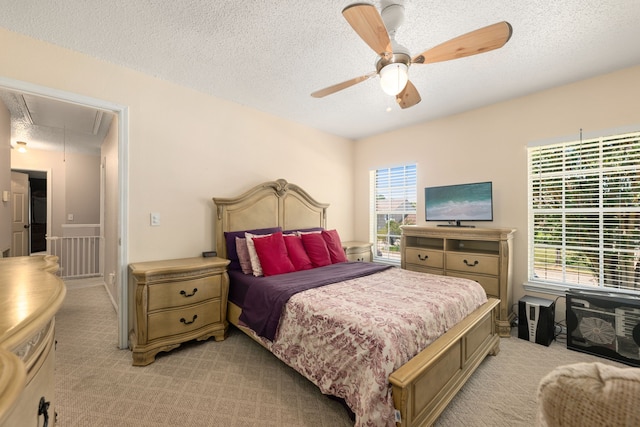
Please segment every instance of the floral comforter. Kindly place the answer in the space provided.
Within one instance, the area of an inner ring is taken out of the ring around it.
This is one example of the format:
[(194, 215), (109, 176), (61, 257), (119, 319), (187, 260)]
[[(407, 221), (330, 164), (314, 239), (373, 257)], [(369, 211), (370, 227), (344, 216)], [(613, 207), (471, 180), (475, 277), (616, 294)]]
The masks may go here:
[(414, 272), (397, 268), (392, 268), (375, 274), (304, 291), (291, 297), (284, 308), (274, 342), (261, 338), (265, 345), (279, 358), (318, 386), (323, 393), (343, 398), (356, 415), (356, 426), (395, 426), (393, 401), (388, 376), (487, 300), (485, 292), (479, 284), (470, 280)]

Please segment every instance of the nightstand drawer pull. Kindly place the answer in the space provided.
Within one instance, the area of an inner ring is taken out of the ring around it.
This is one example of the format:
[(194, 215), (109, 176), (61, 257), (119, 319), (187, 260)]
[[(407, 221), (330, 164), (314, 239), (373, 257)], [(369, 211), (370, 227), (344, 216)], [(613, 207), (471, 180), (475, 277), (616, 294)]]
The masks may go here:
[(418, 259), (421, 261), (426, 261), (429, 257), (428, 255), (424, 255), (418, 254)]
[(192, 320), (191, 321), (187, 321), (185, 318), (181, 318), (180, 321), (182, 323), (186, 325), (188, 325), (194, 323), (197, 318), (197, 315), (194, 315)]
[(473, 267), (479, 264), (479, 262), (480, 261), (476, 260), (472, 263), (470, 263), (465, 259), (464, 258), (463, 262), (466, 266), (471, 267)]
[(191, 297), (195, 295), (198, 290), (197, 288), (194, 288), (191, 294), (187, 294), (184, 290), (181, 290), (180, 293), (182, 295), (185, 297)]

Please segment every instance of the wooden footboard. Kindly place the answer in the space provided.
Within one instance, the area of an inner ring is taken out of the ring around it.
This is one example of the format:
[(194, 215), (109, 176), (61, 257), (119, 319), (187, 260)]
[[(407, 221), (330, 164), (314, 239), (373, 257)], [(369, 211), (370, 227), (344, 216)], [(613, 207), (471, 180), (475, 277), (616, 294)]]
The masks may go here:
[[(487, 302), (476, 310), (400, 368), (392, 373), (389, 378), (393, 391), (394, 406), (400, 413), (402, 421), (397, 423), (397, 427), (411, 427), (432, 425), (455, 395), (487, 355), (496, 355), (499, 351), (499, 337), (495, 331), (495, 309), (499, 303), (499, 299), (491, 298)], [(249, 329), (239, 324), (240, 307), (230, 302), (227, 312), (229, 322), (263, 345)]]
[(483, 305), (400, 368), (391, 374), (389, 379), (393, 389), (394, 404), (401, 416), (401, 421), (396, 424), (403, 427), (428, 426), (432, 425), (448, 404), (479, 365), (488, 354), (495, 355), (499, 352), (499, 337), (495, 331), (495, 308), (499, 303), (498, 299), (492, 298)]

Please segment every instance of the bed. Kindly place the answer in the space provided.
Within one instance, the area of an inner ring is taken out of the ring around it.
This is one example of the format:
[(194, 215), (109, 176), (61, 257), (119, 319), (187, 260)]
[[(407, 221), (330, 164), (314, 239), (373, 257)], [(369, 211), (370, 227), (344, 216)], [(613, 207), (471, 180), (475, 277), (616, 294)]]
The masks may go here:
[[(343, 263), (319, 268), (313, 270), (363, 270), (380, 267), (381, 272), (354, 273), (338, 283), (324, 284), (287, 297), (286, 301), (275, 310), (276, 326), (251, 323), (250, 303), (243, 299), (242, 292), (234, 297), (234, 284), (240, 283), (243, 274), (230, 270), (230, 299), (227, 312), (227, 320), (317, 385), (323, 393), (342, 398), (356, 415), (355, 426), (375, 425), (422, 426), (431, 425), (487, 355), (496, 355), (499, 351), (499, 337), (496, 333), (495, 310), (499, 301), (486, 295), (474, 282), (452, 278), (377, 266), (372, 263)], [(280, 179), (258, 185), (235, 198), (213, 198), (215, 206), (215, 237), (218, 256), (228, 257), (226, 236), (247, 230), (269, 229), (288, 230), (305, 230), (326, 229), (328, 205), (318, 202), (299, 186)], [(438, 336), (425, 332), (425, 343), (414, 337), (424, 334), (413, 332), (411, 345), (399, 340), (401, 350), (387, 350), (378, 340), (377, 329), (388, 329), (394, 335), (396, 321), (385, 317), (397, 312), (412, 325), (420, 325), (420, 319), (431, 305), (437, 313)], [(345, 361), (356, 360), (353, 352), (341, 349), (368, 345), (379, 354), (378, 361), (368, 356), (366, 362), (358, 362), (366, 371), (360, 374), (350, 367), (322, 366), (338, 351), (346, 351), (341, 360)], [(331, 308), (338, 299), (352, 305), (340, 312), (359, 312), (363, 316), (372, 318), (385, 327), (371, 326), (370, 321), (344, 326), (345, 320)], [(343, 342), (343, 336), (324, 339), (328, 329), (327, 324), (349, 330), (356, 338), (356, 344)], [(258, 278), (264, 282), (286, 282), (285, 278), (300, 276), (308, 272), (292, 272), (284, 275)], [(410, 306), (420, 299), (418, 293), (425, 293), (421, 313), (409, 313)], [(443, 294), (444, 304), (429, 302), (435, 293)], [(385, 305), (385, 291), (395, 295), (395, 303)], [(307, 335), (312, 335), (312, 341), (298, 341), (308, 327)], [(366, 300), (349, 294), (361, 291), (367, 295)], [(469, 293), (469, 303), (458, 297), (463, 291)], [(314, 324), (311, 319), (321, 319), (322, 325)], [(429, 286), (417, 284), (429, 278)], [(382, 379), (368, 379), (382, 374)]]

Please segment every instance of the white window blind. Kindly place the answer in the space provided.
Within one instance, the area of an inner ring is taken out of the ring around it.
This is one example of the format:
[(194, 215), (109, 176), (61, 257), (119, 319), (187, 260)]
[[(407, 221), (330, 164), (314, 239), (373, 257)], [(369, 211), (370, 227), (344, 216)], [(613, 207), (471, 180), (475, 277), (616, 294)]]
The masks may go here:
[(416, 224), (416, 211), (417, 189), (416, 185), (417, 173), (417, 166), (413, 164), (379, 169), (371, 172), (371, 209), (371, 236), (374, 243), (373, 250), (374, 260), (400, 264), (400, 251), (401, 225)]
[(640, 132), (528, 148), (529, 212), (529, 280), (573, 287), (611, 288), (640, 291)]

